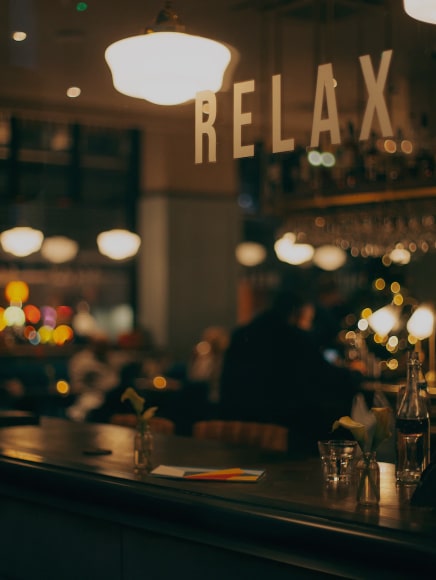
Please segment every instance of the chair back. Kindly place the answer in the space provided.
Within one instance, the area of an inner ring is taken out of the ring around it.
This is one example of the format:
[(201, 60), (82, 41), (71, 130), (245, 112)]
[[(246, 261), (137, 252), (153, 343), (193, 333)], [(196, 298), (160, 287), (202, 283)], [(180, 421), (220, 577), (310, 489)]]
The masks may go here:
[[(175, 429), (175, 425), (173, 421), (167, 418), (155, 416), (149, 419), (149, 423), (152, 431), (155, 433), (170, 435), (174, 433)], [(110, 417), (109, 423), (116, 425), (131, 427), (133, 428), (136, 427), (137, 422), (137, 418), (135, 414), (131, 413), (124, 414), (120, 413), (121, 414), (115, 414)]]
[(211, 439), (253, 447), (264, 449), (287, 452), (288, 447), (288, 430), (286, 427), (274, 424), (253, 422), (239, 421), (211, 420), (203, 420), (194, 423), (192, 431), (193, 437), (200, 439)]

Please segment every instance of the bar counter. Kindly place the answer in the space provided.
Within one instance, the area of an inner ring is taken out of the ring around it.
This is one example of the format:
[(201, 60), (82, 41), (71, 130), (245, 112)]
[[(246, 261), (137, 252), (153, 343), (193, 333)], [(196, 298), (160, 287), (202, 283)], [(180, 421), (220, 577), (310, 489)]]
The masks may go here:
[[(224, 576), (230, 579), (262, 578), (266, 575), (279, 580), (286, 578), (394, 578), (429, 577), (427, 571), (436, 565), (436, 514), (431, 508), (411, 507), (408, 502), (413, 488), (398, 488), (395, 484), (393, 464), (381, 463), (381, 499), (379, 509), (363, 509), (356, 506), (353, 486), (328, 487), (321, 479), (320, 461), (317, 457), (291, 458), (283, 454), (238, 448), (212, 441), (198, 441), (188, 437), (155, 435), (154, 464), (215, 468), (240, 467), (266, 470), (259, 482), (224, 482), (175, 480), (135, 474), (132, 465), (132, 429), (112, 425), (84, 424), (53, 418), (42, 418), (39, 425), (4, 427), (0, 429), (0, 521), (2, 532), (0, 552), (0, 577), (18, 580), (165, 579), (177, 576), (217, 580)], [(109, 455), (89, 455), (89, 450), (96, 447), (112, 450)]]

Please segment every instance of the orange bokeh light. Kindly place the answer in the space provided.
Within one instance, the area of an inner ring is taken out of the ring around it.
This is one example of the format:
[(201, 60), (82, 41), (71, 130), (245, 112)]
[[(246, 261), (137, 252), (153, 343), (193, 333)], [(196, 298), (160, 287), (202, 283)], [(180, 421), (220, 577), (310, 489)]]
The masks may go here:
[(71, 340), (74, 335), (73, 331), (70, 326), (64, 325), (58, 325), (53, 331), (53, 340), (56, 345), (62, 345)]
[(6, 299), (10, 302), (19, 302), (23, 303), (28, 299), (29, 293), (29, 287), (25, 282), (21, 281), (11, 281), (6, 285), (5, 292)]
[(24, 312), (26, 317), (26, 320), (31, 323), (34, 324), (38, 323), (41, 317), (41, 315), (40, 311), (36, 306), (32, 305), (26, 305), (23, 309)]

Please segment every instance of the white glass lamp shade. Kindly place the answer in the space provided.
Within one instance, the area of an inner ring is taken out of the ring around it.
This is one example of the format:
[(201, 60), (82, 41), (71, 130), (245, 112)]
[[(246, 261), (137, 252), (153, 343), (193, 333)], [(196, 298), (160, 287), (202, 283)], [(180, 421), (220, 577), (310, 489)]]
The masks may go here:
[(79, 247), (76, 241), (64, 236), (53, 236), (45, 239), (41, 247), (41, 255), (47, 260), (53, 263), (65, 263), (75, 258), (78, 252)]
[(287, 262), (292, 265), (301, 265), (311, 260), (314, 254), (314, 247), (309, 244), (294, 244), (290, 250), (287, 257)]
[(261, 244), (254, 242), (241, 242), (236, 248), (235, 253), (237, 261), (242, 265), (249, 267), (253, 267), (262, 263), (266, 258), (267, 253), (265, 247)]
[(405, 265), (409, 263), (411, 259), (410, 251), (399, 245), (398, 245), (390, 252), (389, 257), (393, 262), (401, 265)]
[(313, 257), (313, 261), (315, 265), (322, 269), (326, 271), (332, 271), (336, 270), (340, 268), (345, 264), (347, 257), (346, 252), (342, 249), (336, 246), (332, 245), (325, 245), (317, 248), (314, 253)]
[(411, 17), (417, 20), (433, 24), (436, 24), (436, 4), (435, 0), (404, 0), (403, 4), (405, 12)]
[(314, 247), (309, 244), (303, 244), (295, 243), (296, 236), (293, 232), (288, 232), (275, 242), (274, 249), (278, 259), (292, 265), (301, 265), (311, 260), (314, 254)]
[(111, 44), (105, 51), (105, 58), (111, 71), (115, 89), (128, 96), (143, 99), (159, 105), (176, 105), (194, 99), (197, 92), (205, 90), (216, 92), (221, 88), (225, 71), (231, 59), (231, 52), (226, 46), (213, 40), (180, 32), (151, 32), (147, 34), (130, 37)]
[(399, 319), (399, 313), (398, 309), (391, 305), (389, 305), (376, 310), (368, 319), (368, 323), (372, 330), (380, 336), (384, 337), (388, 335), (395, 327), (398, 323)]
[(287, 256), (291, 254), (292, 250), (292, 246), (294, 245), (296, 238), (295, 234), (291, 232), (286, 232), (281, 238), (277, 239), (274, 245), (274, 249), (278, 259), (284, 262), (287, 262)]
[(41, 247), (44, 237), (42, 231), (28, 227), (16, 227), (0, 233), (0, 241), (2, 246), (5, 251), (19, 257), (25, 257), (38, 251)]
[(97, 237), (97, 243), (100, 253), (114, 260), (121, 260), (129, 258), (135, 255), (139, 249), (141, 241), (138, 235), (129, 231), (121, 229), (114, 229), (100, 233)]
[(432, 307), (423, 305), (417, 308), (413, 313), (409, 319), (406, 326), (409, 333), (420, 340), (430, 337), (433, 332), (434, 326), (434, 313)]

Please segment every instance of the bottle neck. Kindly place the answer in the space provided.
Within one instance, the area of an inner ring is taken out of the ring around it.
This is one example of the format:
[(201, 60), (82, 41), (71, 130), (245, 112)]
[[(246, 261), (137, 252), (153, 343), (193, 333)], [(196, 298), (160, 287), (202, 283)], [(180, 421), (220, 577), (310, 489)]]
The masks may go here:
[(419, 361), (416, 357), (412, 356), (408, 362), (406, 388), (398, 409), (397, 416), (398, 418), (411, 419), (423, 419), (428, 418), (428, 408), (421, 395), (420, 378), (421, 367)]

